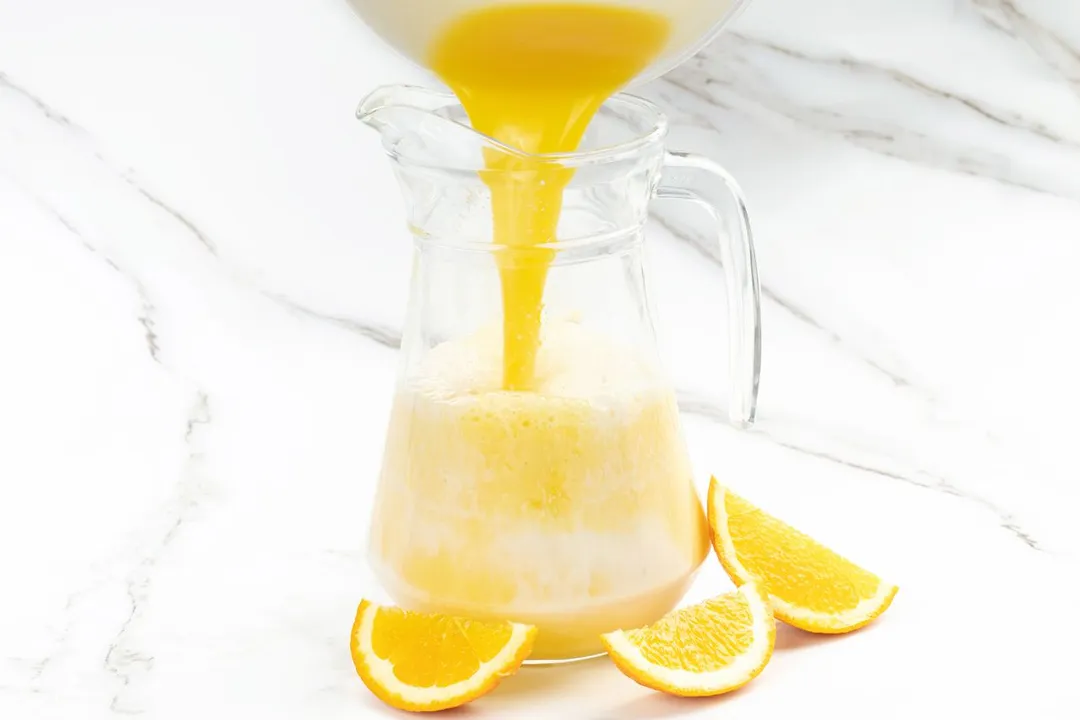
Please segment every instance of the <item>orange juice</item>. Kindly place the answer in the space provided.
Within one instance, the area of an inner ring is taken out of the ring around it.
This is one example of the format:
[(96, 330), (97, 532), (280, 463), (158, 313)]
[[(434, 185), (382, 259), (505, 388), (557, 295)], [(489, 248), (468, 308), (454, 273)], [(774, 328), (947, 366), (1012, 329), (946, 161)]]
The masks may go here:
[(677, 604), (709, 548), (705, 520), (694, 486), (673, 394), (655, 369), (573, 322), (549, 321), (543, 326), (531, 392), (503, 391), (501, 350), (497, 328), (443, 343), (431, 350), (395, 397), (371, 532), (371, 562), (395, 601), (414, 609), (481, 618), (510, 619), (539, 627), (533, 659), (568, 659), (601, 652), (600, 633), (651, 623)]

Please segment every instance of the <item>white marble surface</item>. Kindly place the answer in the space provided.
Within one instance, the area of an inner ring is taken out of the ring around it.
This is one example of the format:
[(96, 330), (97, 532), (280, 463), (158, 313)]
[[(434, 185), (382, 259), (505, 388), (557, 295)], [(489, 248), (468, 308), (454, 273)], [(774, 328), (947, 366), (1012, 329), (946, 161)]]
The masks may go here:
[[(356, 100), (374, 85), (423, 78), (374, 42), (341, 0), (98, 0), (0, 0), (0, 582), (0, 718), (148, 717), (350, 718), (391, 715), (360, 685), (347, 655), (347, 632), (359, 597), (378, 593), (360, 553), (389, 400), (410, 265), (399, 200), (377, 142), (351, 117)], [(699, 246), (691, 219), (659, 206), (649, 245), (666, 355), (683, 397), (688, 437), (703, 484), (709, 471), (902, 585), (901, 595), (882, 622), (852, 637), (822, 640), (782, 630), (777, 654), (761, 679), (727, 699), (686, 703), (641, 690), (603, 661), (562, 669), (528, 669), (462, 715), (499, 718), (804, 717), (1080, 717), (1074, 614), (1078, 589), (1076, 409), (1080, 395), (1080, 5), (1070, 0), (757, 0), (728, 34), (693, 61), (642, 91), (663, 104), (676, 124), (671, 146), (708, 153), (741, 179), (753, 211), (764, 291), (765, 353), (759, 427), (743, 434), (718, 423), (724, 341), (712, 332), (724, 300), (718, 265)], [(693, 590), (698, 596), (728, 587), (714, 566)]]

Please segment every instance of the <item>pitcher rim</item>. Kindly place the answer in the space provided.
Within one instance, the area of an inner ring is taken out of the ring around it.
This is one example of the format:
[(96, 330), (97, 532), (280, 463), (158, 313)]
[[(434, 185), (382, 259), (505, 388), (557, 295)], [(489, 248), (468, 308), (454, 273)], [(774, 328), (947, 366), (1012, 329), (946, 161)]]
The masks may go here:
[[(554, 153), (532, 153), (515, 148), (469, 126), (460, 126), (480, 137), (481, 142), (508, 155), (538, 163), (553, 164), (573, 168), (602, 165), (637, 156), (646, 148), (661, 143), (669, 131), (669, 120), (658, 105), (645, 98), (625, 92), (619, 92), (607, 99), (601, 107), (624, 105), (648, 113), (650, 120), (648, 130), (622, 142), (589, 150)], [(432, 110), (415, 106), (380, 106), (368, 109), (364, 107), (368, 100), (382, 91), (391, 89), (416, 90), (432, 97), (439, 97), (448, 101), (442, 107), (462, 106), (454, 94), (413, 85), (384, 85), (375, 89), (362, 100), (356, 111), (357, 119), (364, 121), (381, 111), (394, 107), (432, 115)], [(384, 144), (387, 154), (395, 161), (412, 167), (449, 172), (466, 172), (473, 173), (485, 169), (481, 166), (447, 163), (426, 163), (406, 153), (397, 152), (393, 146)], [(445, 117), (447, 122), (457, 122)]]

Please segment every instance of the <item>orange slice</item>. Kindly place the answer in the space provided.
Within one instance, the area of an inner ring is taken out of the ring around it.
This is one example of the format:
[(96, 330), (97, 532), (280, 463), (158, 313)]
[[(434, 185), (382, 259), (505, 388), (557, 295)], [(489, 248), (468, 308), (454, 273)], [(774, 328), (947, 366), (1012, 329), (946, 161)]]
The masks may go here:
[(624, 674), (644, 686), (671, 694), (690, 697), (719, 695), (740, 688), (759, 675), (771, 657), (775, 640), (775, 623), (764, 591), (756, 583), (747, 583), (735, 591), (671, 613), (653, 625), (633, 630), (621, 630), (603, 635), (602, 640), (611, 658)]
[(536, 627), (508, 622), (484, 622), (442, 615), (409, 612), (395, 607), (380, 606), (364, 600), (359, 605), (350, 640), (350, 649), (357, 672), (367, 687), (384, 702), (398, 709), (413, 711), (436, 711), (459, 706), (483, 696), (495, 688), (503, 677), (514, 674), (530, 653), (536, 634)]
[(729, 576), (738, 586), (757, 578), (764, 582), (770, 594), (770, 603), (777, 618), (798, 628), (812, 632), (833, 634), (846, 633), (866, 625), (882, 614), (890, 605), (899, 588), (884, 582), (876, 575), (856, 565), (797, 530), (764, 512), (724, 487), (713, 477), (709, 488), (708, 507), (709, 526), (714, 548)]

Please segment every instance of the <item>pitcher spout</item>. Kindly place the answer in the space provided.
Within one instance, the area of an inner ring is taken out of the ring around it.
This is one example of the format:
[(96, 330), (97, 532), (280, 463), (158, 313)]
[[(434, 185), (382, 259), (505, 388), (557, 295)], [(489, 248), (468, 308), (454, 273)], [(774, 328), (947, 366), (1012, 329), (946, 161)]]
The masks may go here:
[(457, 102), (452, 95), (435, 91), (418, 86), (404, 85), (389, 85), (377, 88), (368, 94), (361, 102), (357, 110), (357, 118), (369, 126), (382, 130), (388, 123), (393, 124), (394, 117), (404, 110), (407, 114), (420, 113), (436, 114)]
[(468, 118), (458, 100), (452, 94), (409, 85), (379, 86), (361, 101), (356, 114), (357, 119), (380, 133), (385, 150), (394, 158), (412, 165), (447, 167), (475, 164), (479, 148), (490, 143), (490, 139), (470, 127)]

